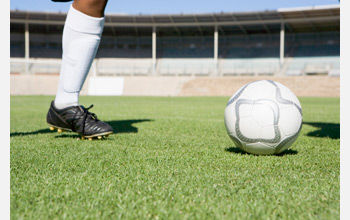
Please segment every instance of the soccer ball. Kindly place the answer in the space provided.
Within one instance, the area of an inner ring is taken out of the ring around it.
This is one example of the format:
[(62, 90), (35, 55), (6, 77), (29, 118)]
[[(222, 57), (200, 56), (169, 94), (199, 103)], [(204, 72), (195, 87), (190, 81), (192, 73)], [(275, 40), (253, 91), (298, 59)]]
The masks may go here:
[(239, 148), (244, 151), (252, 154), (265, 155), (277, 154), (283, 152), (294, 143), (298, 136), (302, 126), (302, 110), (301, 105), (298, 99), (290, 89), (280, 83), (270, 80), (261, 80), (249, 83), (240, 88), (228, 101), (225, 111), (225, 124), (228, 135)]

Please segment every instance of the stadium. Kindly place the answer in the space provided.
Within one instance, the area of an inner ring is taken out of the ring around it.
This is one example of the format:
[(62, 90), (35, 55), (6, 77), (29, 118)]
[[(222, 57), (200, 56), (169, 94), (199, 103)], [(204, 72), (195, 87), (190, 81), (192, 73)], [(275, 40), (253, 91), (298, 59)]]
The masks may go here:
[[(79, 97), (79, 104), (90, 107), (95, 114), (84, 114), (84, 121), (88, 117), (108, 123), (113, 130), (113, 134), (90, 140), (74, 132), (51, 129), (47, 120), (48, 110), (57, 90), (62, 59), (62, 34), (67, 13), (51, 12), (10, 10), (10, 219), (230, 219), (311, 219), (340, 219), (340, 5), (326, 5), (261, 11), (190, 14), (106, 14), (104, 30), (97, 53)], [(251, 140), (256, 141), (274, 154), (260, 155), (247, 151)], [(226, 113), (237, 122), (230, 132), (226, 122)], [(258, 138), (253, 137), (240, 146), (246, 132), (257, 134)], [(253, 81), (264, 80), (260, 91), (256, 92)], [(275, 100), (254, 99), (266, 92)], [(278, 152), (265, 142), (276, 139)], [(242, 139), (232, 136), (235, 131), (240, 131)], [(274, 135), (264, 140), (265, 134)], [(246, 100), (239, 98), (242, 93)]]
[[(336, 5), (300, 8), (284, 9), (272, 11), (207, 14), (147, 15), (107, 15), (101, 43), (88, 80), (82, 94), (95, 95), (163, 95), (167, 96), (216, 95), (230, 95), (242, 84), (255, 77), (281, 77), (298, 95), (309, 96), (339, 96), (340, 54), (340, 6)], [(11, 27), (11, 94), (55, 94), (62, 53), (62, 32), (66, 14), (60, 13), (11, 11), (10, 17)], [(308, 87), (309, 80), (320, 85), (312, 88)], [(232, 87), (220, 86), (222, 81), (231, 83)], [(45, 87), (36, 85), (43, 81), (47, 82)], [(298, 81), (296, 85), (290, 81)]]

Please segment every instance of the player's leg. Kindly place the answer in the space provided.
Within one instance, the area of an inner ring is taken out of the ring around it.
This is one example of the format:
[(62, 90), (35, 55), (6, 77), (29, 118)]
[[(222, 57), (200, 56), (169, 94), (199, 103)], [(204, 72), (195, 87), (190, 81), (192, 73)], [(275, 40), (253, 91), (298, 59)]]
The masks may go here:
[(71, 6), (66, 19), (63, 34), (63, 53), (59, 84), (55, 100), (56, 107), (63, 108), (70, 106), (76, 106), (79, 104), (78, 100), (80, 91), (85, 81), (87, 75), (90, 70), (91, 65), (95, 57), (100, 42), (101, 36), (104, 26), (104, 9), (108, 0), (75, 0)]
[(107, 124), (98, 120), (94, 114), (88, 112), (88, 109), (82, 108), (79, 104), (79, 95), (86, 78), (90, 70), (91, 65), (95, 57), (100, 41), (104, 25), (104, 9), (108, 0), (75, 0), (70, 8), (65, 22), (62, 41), (63, 47), (62, 65), (61, 68), (58, 88), (55, 99), (52, 103), (47, 116), (47, 121), (52, 127), (60, 129), (71, 130), (79, 133), (86, 137), (104, 135), (113, 132), (113, 129)]
[[(104, 15), (104, 11), (108, 0), (75, 0), (73, 4), (73, 7), (79, 11), (87, 15), (95, 17), (103, 17)], [(58, 2), (69, 2), (74, 0), (53, 0), (51, 1)]]
[(87, 15), (94, 17), (104, 17), (104, 13), (107, 2), (107, 0), (75, 0), (73, 3), (73, 7), (77, 10)]

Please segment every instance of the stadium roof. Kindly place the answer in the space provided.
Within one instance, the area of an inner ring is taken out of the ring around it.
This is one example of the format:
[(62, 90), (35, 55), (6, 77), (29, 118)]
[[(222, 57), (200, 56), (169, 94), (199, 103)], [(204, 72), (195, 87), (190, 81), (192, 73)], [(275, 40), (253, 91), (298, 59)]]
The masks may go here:
[[(296, 8), (289, 8), (270, 11), (244, 12), (222, 13), (200, 14), (175, 14), (141, 15), (130, 15), (106, 14), (105, 27), (146, 28), (172, 28), (174, 31), (179, 32), (178, 28), (197, 27), (199, 32), (208, 28), (219, 27), (221, 33), (231, 32), (243, 34), (249, 34), (257, 32), (270, 33), (275, 33), (280, 31), (281, 24), (284, 24), (287, 32), (340, 31), (340, 5), (323, 6)], [(17, 23), (43, 25), (63, 25), (66, 17), (66, 13), (39, 12), (21, 11), (10, 10), (10, 20), (11, 24)], [(225, 29), (225, 27), (234, 27), (237, 29), (231, 30)]]

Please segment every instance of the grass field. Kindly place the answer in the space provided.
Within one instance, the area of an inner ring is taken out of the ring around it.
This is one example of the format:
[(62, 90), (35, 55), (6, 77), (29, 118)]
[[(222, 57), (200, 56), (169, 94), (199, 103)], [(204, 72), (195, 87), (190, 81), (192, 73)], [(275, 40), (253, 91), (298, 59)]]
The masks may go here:
[(58, 133), (50, 131), (46, 123), (46, 115), (52, 96), (11, 96), (10, 158), (11, 168), (11, 219), (202, 219), (339, 219), (340, 211), (340, 98), (300, 98), (303, 110), (303, 127), (298, 139), (291, 148), (280, 155), (268, 156), (256, 156), (244, 153), (236, 148), (226, 133), (224, 122), (224, 110), (229, 97), (80, 97), (80, 103), (86, 106), (95, 105), (91, 110), (101, 119), (110, 123), (116, 132), (107, 139), (99, 141), (77, 140), (78, 136), (73, 133)]

